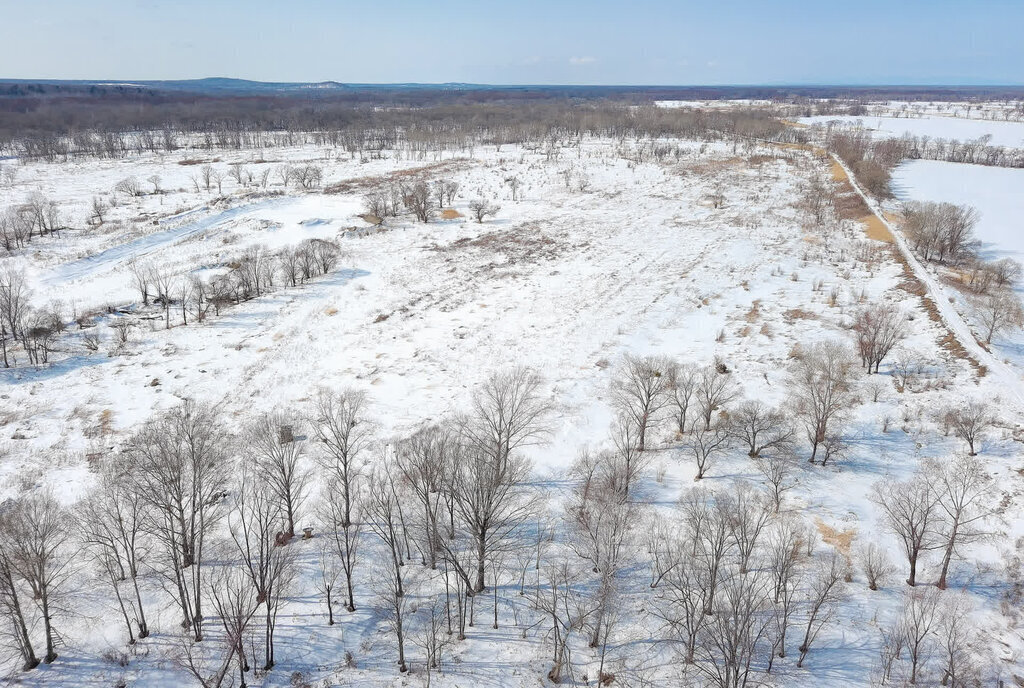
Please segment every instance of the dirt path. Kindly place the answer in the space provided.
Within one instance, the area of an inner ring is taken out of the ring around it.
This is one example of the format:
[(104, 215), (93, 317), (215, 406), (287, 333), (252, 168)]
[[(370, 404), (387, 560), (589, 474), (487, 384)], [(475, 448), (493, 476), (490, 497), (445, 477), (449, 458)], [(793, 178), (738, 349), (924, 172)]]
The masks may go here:
[(865, 194), (851, 173), (836, 156), (832, 155), (834, 165), (842, 169), (849, 183), (872, 211), (875, 222), (887, 230), (890, 238), (900, 252), (905, 262), (926, 291), (925, 297), (931, 301), (949, 332), (972, 358), (987, 368), (988, 373), (997, 378), (1016, 404), (1019, 411), (1024, 410), (1024, 381), (1019, 372), (980, 345), (970, 327), (946, 295), (944, 288), (935, 276), (926, 269), (912, 252), (902, 234), (885, 216), (874, 201)]

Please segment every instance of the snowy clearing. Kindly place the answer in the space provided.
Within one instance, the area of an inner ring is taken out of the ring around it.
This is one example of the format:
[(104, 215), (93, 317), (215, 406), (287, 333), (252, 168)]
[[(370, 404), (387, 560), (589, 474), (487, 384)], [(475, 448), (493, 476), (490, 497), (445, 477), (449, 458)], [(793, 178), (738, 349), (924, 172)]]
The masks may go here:
[[(368, 528), (354, 579), (356, 612), (335, 603), (332, 626), (318, 584), (328, 528), (314, 502), (335, 497), (318, 473), (297, 526), (313, 528), (313, 539), (287, 543), (296, 569), (279, 611), (275, 667), (248, 677), (258, 685), (538, 685), (551, 675), (552, 621), (539, 602), (552, 568), (530, 566), (541, 554), (579, 569), (568, 589), (589, 601), (600, 582), (581, 558), (572, 501), (579, 498), (581, 453), (613, 449), (614, 388), (628, 356), (666, 356), (730, 382), (736, 397), (708, 408), (708, 427), (723, 428), (744, 398), (788, 410), (801, 360), (817, 345), (834, 340), (853, 357), (853, 321), (873, 305), (888, 304), (905, 320), (905, 334), (870, 377), (855, 361), (841, 430), (827, 438), (830, 461), (815, 463), (803, 429), (793, 435), (791, 488), (765, 517), (773, 534), (796, 522), (808, 569), (796, 585), (789, 654), (767, 672), (758, 654), (757, 681), (784, 686), (865, 686), (877, 679), (884, 632), (894, 627), (908, 599), (907, 560), (872, 496), (876, 487), (908, 479), (929, 460), (948, 461), (966, 451), (944, 412), (976, 399), (992, 402), (994, 418), (976, 440), (992, 486), (985, 526), (996, 536), (964, 542), (949, 559), (947, 599), (963, 599), (984, 644), (974, 649), (987, 679), (1024, 676), (1024, 642), (1015, 608), (1017, 539), (1024, 536), (1020, 370), (1009, 365), (982, 371), (949, 342), (974, 336), (944, 303), (935, 318), (920, 294), (944, 297), (943, 287), (906, 271), (887, 243), (866, 238), (862, 224), (816, 202), (815, 189), (831, 189), (830, 162), (807, 147), (664, 140), (675, 155), (638, 161), (630, 142), (584, 137), (558, 153), (509, 144), (419, 157), (386, 150), (373, 160), (309, 145), (264, 152), (237, 150), (209, 163), (224, 171), (236, 162), (265, 179), (285, 161), (322, 166), (324, 184), (304, 191), (272, 180), (203, 189), (191, 151), (66, 164), (26, 163), (0, 192), (0, 202), (14, 206), (37, 192), (57, 200), (73, 226), (2, 259), (5, 266), (26, 270), (36, 305), (61, 300), (68, 323), (47, 364), (0, 369), (0, 490), (5, 498), (49, 488), (63, 505), (74, 506), (97, 488), (100, 462), (123, 453), (139, 426), (190, 399), (216, 408), (234, 462), (248, 453), (244, 428), (257, 414), (278, 410), (293, 414), (309, 467), (323, 450), (308, 427), (320, 388), (364, 391), (373, 435), (366, 468), (383, 465), (401, 436), (472, 409), (471, 398), (494, 373), (525, 365), (539, 374), (538, 396), (549, 408), (543, 437), (519, 449), (532, 465), (522, 488), (540, 505), (487, 563), (487, 589), (471, 599), (477, 619), (460, 642), (448, 637), (440, 669), (430, 673), (422, 645), (433, 601), (445, 598), (446, 576), (423, 565), (415, 526), (406, 531), (407, 676), (398, 672), (393, 621), (378, 585), (390, 570), (385, 546)], [(651, 587), (661, 531), (680, 526), (693, 486), (743, 496), (745, 483), (766, 494), (766, 477), (738, 443), (717, 454), (700, 481), (694, 455), (700, 423), (681, 434), (668, 407), (652, 415), (642, 470), (629, 490), (629, 539), (616, 593), (617, 621), (606, 621), (606, 656), (589, 643), (585, 624), (571, 629), (562, 681), (594, 685), (600, 670), (617, 675), (613, 685), (694, 685), (712, 660), (685, 663), (664, 619), (664, 588)], [(114, 594), (81, 553), (56, 623), (62, 640), (56, 662), (22, 674), (9, 656), (8, 674), (27, 685), (184, 685), (183, 647), (213, 667), (224, 644), (220, 620), (211, 610), (203, 643), (189, 642), (156, 553), (139, 578), (152, 635), (127, 648)], [(146, 304), (133, 280), (133, 260), (179, 280), (231, 273), (248, 250), (285, 251), (311, 239), (338, 243), (337, 265), (293, 287), (277, 273), (272, 289), (185, 324), (175, 307)], [(426, 224), (403, 212), (379, 222), (367, 215), (367, 194), (405, 179), (457, 181), (459, 193)], [(948, 197), (939, 162), (902, 167), (901, 194)], [(812, 616), (806, 603), (821, 561), (841, 568), (825, 619)], [(887, 554), (894, 567), (878, 591), (869, 590), (862, 561), (869, 543)], [(212, 569), (225, 569), (235, 552), (226, 519), (211, 530)], [(933, 590), (943, 560), (937, 543), (921, 557), (918, 590)], [(163, 188), (120, 199), (110, 190), (129, 174), (143, 181), (156, 173)], [(728, 582), (755, 581), (770, 568), (760, 553)], [(993, 191), (998, 174), (962, 191), (986, 215), (982, 187)], [(110, 206), (102, 223), (86, 224), (96, 194)], [(802, 667), (796, 664), (805, 627), (817, 631)], [(480, 223), (471, 218), (477, 198), (499, 207)], [(1019, 207), (999, 200), (991, 216)], [(88, 315), (88, 327), (78, 328), (70, 315)]]

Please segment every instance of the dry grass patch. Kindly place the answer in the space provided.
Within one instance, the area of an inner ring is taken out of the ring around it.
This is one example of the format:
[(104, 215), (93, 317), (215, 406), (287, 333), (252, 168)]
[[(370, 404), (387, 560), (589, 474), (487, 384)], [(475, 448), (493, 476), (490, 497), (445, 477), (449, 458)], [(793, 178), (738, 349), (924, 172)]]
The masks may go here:
[(862, 218), (858, 221), (865, 225), (865, 231), (868, 238), (871, 239), (888, 243), (892, 243), (894, 239), (890, 231), (877, 215), (873, 214)]
[(447, 220), (452, 220), (457, 219), (463, 217), (463, 214), (452, 208), (447, 208), (449, 209), (444, 209), (441, 215), (442, 219)]
[(749, 323), (756, 322), (760, 316), (760, 306), (761, 300), (756, 298), (753, 302), (749, 311), (745, 314), (744, 319)]
[(400, 181), (408, 181), (412, 178), (421, 177), (428, 179), (435, 175), (452, 172), (467, 168), (472, 164), (468, 159), (459, 158), (398, 171), (383, 175), (347, 179), (328, 186), (324, 189), (324, 194), (341, 194), (354, 193)]
[(814, 313), (801, 308), (794, 308), (784, 311), (783, 316), (788, 323), (792, 323), (798, 320), (816, 320), (819, 316)]
[(815, 524), (823, 541), (836, 549), (849, 562), (851, 559), (851, 549), (852, 543), (856, 536), (856, 529), (839, 530), (826, 524), (818, 518), (815, 518)]

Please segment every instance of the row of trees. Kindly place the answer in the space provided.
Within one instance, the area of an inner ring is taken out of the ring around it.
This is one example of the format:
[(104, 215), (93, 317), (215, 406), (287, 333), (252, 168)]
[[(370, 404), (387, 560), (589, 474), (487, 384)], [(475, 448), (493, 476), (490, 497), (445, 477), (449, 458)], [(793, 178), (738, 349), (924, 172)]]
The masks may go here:
[(39, 193), (32, 193), (23, 203), (10, 206), (0, 213), (0, 247), (9, 253), (24, 247), (32, 241), (33, 237), (43, 237), (49, 235), (59, 236), (59, 232), (64, 228), (62, 216), (58, 204)]
[(926, 159), (962, 163), (1017, 168), (1024, 167), (1024, 148), (991, 145), (992, 136), (987, 134), (978, 138), (964, 141), (953, 139), (905, 134), (901, 137), (873, 140), (869, 130), (844, 126), (831, 122), (826, 125), (826, 137), (839, 147), (835, 150), (849, 150), (850, 145), (862, 152), (858, 158), (877, 158), (890, 168), (904, 159)]
[(172, 307), (180, 312), (182, 324), (188, 325), (189, 313), (198, 322), (204, 321), (211, 307), (217, 316), (223, 308), (265, 295), (280, 286), (297, 286), (334, 270), (341, 258), (341, 250), (337, 242), (327, 239), (308, 239), (295, 246), (272, 252), (262, 245), (251, 246), (238, 256), (228, 262), (226, 272), (206, 278), (190, 273), (179, 275), (161, 269), (151, 263), (129, 262), (129, 268), (133, 284), (146, 308), (152, 303), (161, 305), (164, 311), (166, 328), (170, 328)]
[(458, 182), (448, 179), (438, 179), (431, 183), (424, 180), (391, 182), (386, 188), (376, 190), (364, 197), (364, 204), (368, 213), (381, 220), (391, 217), (397, 217), (404, 211), (411, 212), (419, 222), (429, 222), (435, 215), (437, 211), (451, 205), (457, 196), (459, 189)]
[[(250, 247), (228, 263), (226, 272), (207, 277), (189, 273), (177, 274), (148, 262), (130, 261), (128, 266), (132, 282), (145, 308), (155, 304), (162, 308), (166, 328), (171, 328), (172, 314), (179, 316), (182, 324), (187, 325), (190, 317), (197, 322), (203, 322), (212, 310), (216, 316), (225, 308), (266, 294), (281, 286), (295, 287), (335, 270), (343, 254), (337, 242), (327, 239), (308, 239), (295, 246), (272, 252), (260, 245)], [(20, 351), (29, 365), (47, 364), (66, 327), (65, 317), (59, 303), (53, 302), (43, 307), (32, 306), (32, 291), (24, 271), (7, 266), (0, 269), (0, 359), (5, 367), (17, 366)], [(119, 328), (117, 346), (125, 344), (128, 321), (119, 319), (112, 324)], [(83, 340), (89, 351), (97, 351), (99, 336), (87, 333)], [(82, 329), (95, 326), (90, 316), (76, 318)]]

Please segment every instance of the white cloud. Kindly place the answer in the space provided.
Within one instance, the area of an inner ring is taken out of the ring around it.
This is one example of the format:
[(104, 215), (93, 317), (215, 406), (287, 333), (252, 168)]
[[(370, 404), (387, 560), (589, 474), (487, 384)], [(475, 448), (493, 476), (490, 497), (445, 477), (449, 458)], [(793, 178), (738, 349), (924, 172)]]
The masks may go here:
[(571, 65), (578, 66), (592, 64), (597, 62), (596, 58), (589, 56), (584, 56), (580, 57), (574, 56), (569, 58), (569, 62)]

